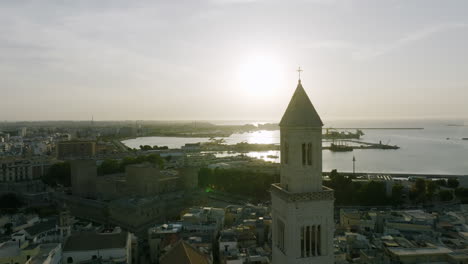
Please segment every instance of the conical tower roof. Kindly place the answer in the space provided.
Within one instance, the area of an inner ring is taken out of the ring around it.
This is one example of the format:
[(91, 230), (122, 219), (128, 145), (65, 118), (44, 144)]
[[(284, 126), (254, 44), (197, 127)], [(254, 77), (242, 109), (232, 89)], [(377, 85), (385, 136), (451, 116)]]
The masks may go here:
[(323, 125), (320, 117), (311, 102), (307, 94), (302, 86), (300, 79), (297, 86), (297, 87), (287, 108), (279, 124), (282, 127), (322, 127)]

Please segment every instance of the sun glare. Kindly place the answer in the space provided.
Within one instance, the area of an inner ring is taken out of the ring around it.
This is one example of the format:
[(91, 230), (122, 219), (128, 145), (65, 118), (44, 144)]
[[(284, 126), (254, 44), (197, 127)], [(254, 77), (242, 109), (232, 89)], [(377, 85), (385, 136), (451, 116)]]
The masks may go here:
[(267, 55), (257, 54), (248, 57), (239, 65), (238, 78), (239, 83), (238, 84), (241, 91), (250, 96), (269, 96), (275, 94), (282, 83), (284, 71), (282, 69), (280, 61), (275, 56)]

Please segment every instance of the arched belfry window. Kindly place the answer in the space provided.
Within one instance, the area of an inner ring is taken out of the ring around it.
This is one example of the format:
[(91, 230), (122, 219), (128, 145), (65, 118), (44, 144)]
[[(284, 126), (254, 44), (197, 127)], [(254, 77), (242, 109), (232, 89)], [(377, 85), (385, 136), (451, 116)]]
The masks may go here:
[(318, 256), (322, 256), (322, 237), (321, 239), (322, 234), (321, 225), (308, 225), (300, 227), (300, 243), (301, 251), (300, 258)]

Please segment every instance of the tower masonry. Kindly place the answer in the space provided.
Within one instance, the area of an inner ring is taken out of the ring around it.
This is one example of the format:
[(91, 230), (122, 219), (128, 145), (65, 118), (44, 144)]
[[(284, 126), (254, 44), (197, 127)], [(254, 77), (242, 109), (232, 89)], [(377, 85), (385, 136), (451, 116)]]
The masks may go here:
[(273, 184), (271, 188), (273, 227), (273, 264), (285, 263), (289, 264), (304, 263), (334, 263), (333, 241), (334, 223), (333, 207), (334, 203), (334, 193), (332, 189), (322, 186), (322, 129), (323, 123), (299, 80), (297, 87), (287, 108), (280, 122), (281, 167), (280, 174), (281, 178), (280, 183)]

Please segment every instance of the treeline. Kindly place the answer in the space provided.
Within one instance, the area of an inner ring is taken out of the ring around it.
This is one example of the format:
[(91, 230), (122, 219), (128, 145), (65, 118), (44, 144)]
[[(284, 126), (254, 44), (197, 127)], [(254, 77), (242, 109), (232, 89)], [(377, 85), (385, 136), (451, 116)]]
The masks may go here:
[(155, 146), (145, 145), (140, 145), (139, 148), (144, 151), (155, 150), (165, 150), (169, 149), (168, 146), (161, 146), (153, 145)]
[(332, 170), (330, 174), (330, 181), (324, 181), (324, 185), (333, 189), (334, 189), (335, 201), (335, 205), (361, 205), (365, 206), (386, 205), (397, 205), (401, 203), (401, 198), (403, 191), (403, 187), (400, 185), (395, 185), (392, 190), (393, 192), (392, 197), (387, 196), (386, 185), (382, 182), (375, 181), (363, 182), (353, 181), (351, 177), (347, 177), (338, 173), (337, 170)]
[[(351, 205), (374, 206), (390, 205), (391, 206), (400, 206), (406, 203), (420, 204), (422, 203), (429, 204), (435, 201), (452, 201), (456, 196), (463, 203), (468, 203), (468, 188), (457, 188), (459, 184), (456, 179), (441, 180), (435, 181), (423, 179), (417, 179), (409, 190), (400, 184), (394, 184), (390, 192), (387, 191), (385, 182), (377, 181), (353, 181), (353, 178), (342, 175), (333, 169), (330, 174), (330, 181), (324, 181), (324, 185), (334, 189), (335, 201), (335, 205)], [(279, 176), (261, 172), (237, 169), (223, 169), (219, 168), (213, 169), (203, 168), (199, 170), (198, 179), (199, 187), (203, 188), (216, 190), (239, 195), (244, 195), (252, 198), (263, 199), (268, 199), (270, 186), (273, 182), (279, 182)]]
[(421, 179), (417, 179), (412, 187), (409, 191), (409, 199), (414, 203), (430, 203), (434, 201), (437, 196), (440, 201), (450, 201), (454, 198), (454, 194), (453, 190), (440, 187), (447, 187), (452, 189), (457, 188), (459, 184), (458, 180), (454, 178), (451, 178), (446, 181), (444, 180), (436, 180), (436, 181)]
[[(158, 165), (162, 169), (164, 165), (164, 159), (158, 154), (150, 154), (148, 155), (143, 155), (135, 157), (126, 157), (120, 160), (112, 159), (106, 159), (97, 167), (98, 175), (105, 175), (125, 172), (126, 166), (134, 164), (139, 164), (147, 162), (149, 163)], [(170, 156), (165, 159), (170, 161)]]
[(230, 145), (223, 143), (225, 141), (218, 140), (216, 141), (202, 143), (201, 148), (204, 151), (228, 151), (241, 152), (256, 151), (260, 151), (279, 150), (279, 145), (273, 144), (258, 144), (243, 142), (238, 142), (240, 143)]
[[(129, 165), (135, 164), (139, 164), (147, 162), (158, 165), (161, 168), (163, 168), (165, 160), (170, 160), (170, 156), (164, 159), (157, 154), (150, 154), (134, 157), (126, 157), (120, 160), (114, 159), (110, 159), (104, 160), (101, 164), (97, 166), (97, 171), (98, 175), (104, 175), (125, 172), (125, 167)], [(70, 187), (71, 185), (71, 170), (69, 162), (60, 162), (52, 165), (46, 174), (43, 178), (43, 180), (47, 185), (52, 186), (63, 185), (61, 186)]]
[(460, 188), (456, 188), (454, 192), (455, 196), (459, 199), (462, 204), (468, 204), (468, 188), (464, 188), (462, 187)]
[(427, 203), (431, 203), (437, 200), (442, 201), (449, 201), (453, 200), (455, 194), (461, 201), (465, 200), (468, 204), (468, 189), (461, 188), (457, 188), (459, 181), (453, 178), (446, 180), (441, 180), (435, 181), (423, 179), (417, 179), (414, 183), (411, 189), (407, 190), (400, 183), (392, 186), (391, 195), (387, 195), (386, 186), (384, 182), (376, 181), (363, 182), (357, 181), (353, 181), (353, 177), (347, 177), (340, 174), (334, 169), (330, 174), (330, 181), (325, 181), (323, 184), (335, 190), (335, 204), (340, 205), (362, 205), (366, 206), (389, 205), (398, 206), (408, 202), (416, 204)]
[(279, 181), (279, 175), (276, 175), (267, 173), (248, 170), (234, 169), (227, 169), (217, 168), (215, 169), (203, 168), (199, 170), (198, 177), (198, 183), (200, 188), (208, 188), (238, 195), (243, 195), (261, 200), (268, 199), (269, 197), (269, 190), (272, 183)]
[(66, 187), (70, 187), (71, 185), (71, 170), (70, 163), (68, 162), (60, 162), (53, 164), (49, 169), (47, 173), (42, 177), (43, 182), (48, 185), (53, 187), (59, 185), (65, 186)]

